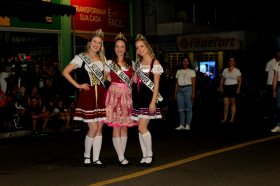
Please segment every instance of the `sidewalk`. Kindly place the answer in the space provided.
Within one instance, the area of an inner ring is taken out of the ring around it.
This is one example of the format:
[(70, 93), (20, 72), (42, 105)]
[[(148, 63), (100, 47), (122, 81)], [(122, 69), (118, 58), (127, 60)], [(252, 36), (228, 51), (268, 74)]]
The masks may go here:
[(0, 139), (12, 138), (16, 137), (20, 137), (32, 135), (32, 131), (30, 130), (10, 130), (8, 131), (0, 131)]

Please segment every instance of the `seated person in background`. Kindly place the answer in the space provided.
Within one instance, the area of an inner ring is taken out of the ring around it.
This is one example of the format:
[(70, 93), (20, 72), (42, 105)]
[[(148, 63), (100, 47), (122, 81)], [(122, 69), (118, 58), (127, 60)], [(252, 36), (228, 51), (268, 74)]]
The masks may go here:
[(1, 90), (1, 85), (0, 87), (0, 107), (6, 107), (8, 103), (9, 102), (7, 97), (6, 96), (5, 92)]
[(1, 85), (0, 88), (0, 116), (1, 114), (0, 121), (0, 128), (2, 128), (6, 127), (7, 123), (6, 123), (8, 119), (8, 115), (9, 111), (8, 107), (9, 101), (6, 96), (6, 95), (2, 89), (1, 91)]
[[(63, 101), (62, 100), (58, 100), (55, 102), (53, 102), (53, 104), (50, 109), (51, 113), (48, 120), (51, 121), (49, 120), (53, 121), (52, 124), (52, 126), (48, 126), (48, 128), (54, 129), (57, 130), (57, 129), (61, 131), (63, 130), (67, 130), (71, 129), (70, 123), (72, 116), (71, 118), (71, 114), (70, 109), (69, 109), (65, 106)], [(62, 121), (63, 123), (60, 122)]]
[(6, 96), (9, 100), (9, 104), (7, 105), (9, 110), (8, 114), (6, 115), (5, 116), (9, 118), (9, 125), (13, 127), (19, 128), (26, 127), (24, 126), (28, 123), (27, 119), (28, 117), (27, 110), (28, 106), (27, 91), (25, 86), (23, 85), (19, 88), (17, 84), (12, 90), (13, 92), (9, 94), (11, 95)]
[(62, 100), (59, 100), (57, 104), (57, 109), (59, 110), (59, 114), (60, 118), (64, 121), (65, 125), (65, 129), (67, 130), (71, 129), (70, 122), (72, 117), (71, 116), (72, 114), (69, 108), (68, 109)]
[(38, 121), (43, 121), (43, 125), (42, 125), (41, 129), (45, 130), (48, 120), (50, 113), (47, 108), (47, 107), (42, 105), (41, 102), (41, 100), (35, 97), (31, 98), (31, 104), (29, 108), (29, 110), (32, 120), (32, 128), (35, 133), (37, 133), (39, 128), (37, 125), (38, 125)]

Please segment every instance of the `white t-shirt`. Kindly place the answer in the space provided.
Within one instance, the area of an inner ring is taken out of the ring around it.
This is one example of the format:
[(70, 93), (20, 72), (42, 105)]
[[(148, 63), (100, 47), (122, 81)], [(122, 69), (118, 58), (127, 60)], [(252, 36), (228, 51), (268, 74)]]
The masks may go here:
[(267, 79), (267, 85), (272, 85), (273, 83), (274, 72), (274, 68), (277, 63), (277, 60), (276, 62), (275, 58), (271, 59), (271, 60), (267, 62), (265, 70), (268, 74)]
[(176, 75), (177, 80), (178, 78), (178, 85), (180, 86), (191, 85), (192, 83), (191, 79), (194, 77), (196, 77), (196, 74), (194, 70), (192, 69), (179, 69), (181, 70), (177, 70)]
[(277, 62), (273, 69), (274, 70), (276, 70), (277, 71), (279, 75), (278, 76), (278, 81), (280, 81), (280, 62)]
[(223, 71), (222, 75), (224, 78), (224, 85), (233, 85), (238, 84), (238, 77), (241, 76), (241, 73), (239, 69), (235, 68), (230, 72), (229, 72), (228, 68), (225, 68)]

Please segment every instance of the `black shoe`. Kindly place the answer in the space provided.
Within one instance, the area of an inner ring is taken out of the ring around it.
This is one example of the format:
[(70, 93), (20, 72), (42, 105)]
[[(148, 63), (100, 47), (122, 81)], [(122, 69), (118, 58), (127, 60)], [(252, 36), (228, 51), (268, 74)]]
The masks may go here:
[[(123, 160), (119, 162), (119, 166), (124, 167), (128, 167), (132, 164), (128, 161), (129, 160), (124, 159)], [(125, 160), (128, 162), (126, 163), (124, 163)]]
[(93, 162), (93, 165), (99, 168), (105, 168), (106, 167), (105, 164), (104, 164), (99, 160), (97, 160)]
[[(85, 160), (83, 164), (85, 167), (91, 167), (92, 165), (91, 160), (89, 163), (85, 163)], [(89, 159), (91, 158), (88, 157), (84, 157), (84, 160)]]
[[(145, 164), (146, 164), (145, 161), (142, 162), (143, 159), (145, 159), (145, 157), (142, 157), (142, 158), (138, 164), (136, 164), (137, 167), (145, 167)], [(141, 162), (142, 162), (142, 163)]]
[(145, 167), (151, 167), (153, 165), (154, 157), (152, 156), (146, 156), (146, 158), (151, 158), (151, 162), (147, 163), (146, 161), (145, 163)]

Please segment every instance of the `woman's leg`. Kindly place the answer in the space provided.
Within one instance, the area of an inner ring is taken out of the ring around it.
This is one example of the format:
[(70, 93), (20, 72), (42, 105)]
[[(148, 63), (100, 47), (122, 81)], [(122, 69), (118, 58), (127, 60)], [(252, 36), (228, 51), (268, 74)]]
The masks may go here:
[(230, 98), (231, 110), (231, 118), (230, 122), (233, 123), (235, 121), (236, 109), (236, 98)]
[(96, 129), (96, 133), (93, 143), (93, 162), (96, 164), (102, 164), (100, 160), (99, 161), (100, 150), (101, 152), (102, 140), (102, 131), (103, 123), (99, 122), (97, 122), (96, 125), (97, 126)]
[(185, 125), (186, 123), (185, 129), (188, 130), (190, 129), (191, 121), (192, 123), (193, 111), (193, 102), (191, 98), (192, 94), (192, 89), (193, 88), (189, 87), (186, 89), (185, 100), (185, 108), (186, 116), (185, 114), (186, 121)]
[(128, 132), (128, 128), (126, 126), (122, 126), (124, 127), (121, 127), (121, 142), (122, 146), (123, 154), (125, 154), (126, 147), (128, 135), (127, 130)]
[(141, 150), (142, 152), (142, 157), (140, 161), (140, 165), (139, 163), (140, 166), (145, 163), (145, 159), (147, 155), (147, 153), (145, 152), (147, 152), (146, 148), (144, 144), (143, 138), (140, 132), (138, 134)]
[(97, 130), (97, 126), (96, 123), (88, 123), (88, 127), (89, 129), (85, 138), (84, 147), (84, 164), (89, 164), (91, 163), (90, 159), (90, 155), (92, 147), (94, 140), (95, 135)]
[(124, 165), (128, 163), (129, 162), (125, 159), (122, 146), (121, 135), (121, 127), (114, 127), (113, 130), (113, 137), (112, 139), (114, 147), (118, 156), (119, 162)]
[(227, 119), (229, 110), (229, 99), (230, 98), (226, 97), (224, 99), (224, 117), (222, 121), (220, 122), (224, 123)]
[(179, 127), (175, 128), (178, 130), (180, 130), (184, 129), (185, 121), (185, 105), (184, 100), (187, 98), (185, 98), (183, 93), (182, 90), (178, 90), (177, 97), (177, 102), (179, 117)]
[[(145, 162), (146, 164), (150, 164), (151, 163), (153, 159), (152, 158), (153, 154), (152, 147), (152, 137), (150, 133), (147, 128), (150, 120), (148, 119), (143, 119), (143, 118), (139, 120), (138, 129), (140, 133), (140, 135), (143, 141), (145, 151)], [(142, 152), (144, 156), (144, 152), (142, 150)]]

